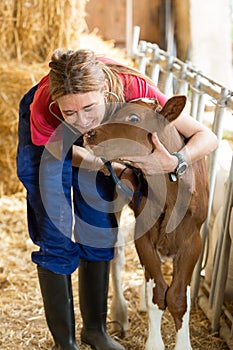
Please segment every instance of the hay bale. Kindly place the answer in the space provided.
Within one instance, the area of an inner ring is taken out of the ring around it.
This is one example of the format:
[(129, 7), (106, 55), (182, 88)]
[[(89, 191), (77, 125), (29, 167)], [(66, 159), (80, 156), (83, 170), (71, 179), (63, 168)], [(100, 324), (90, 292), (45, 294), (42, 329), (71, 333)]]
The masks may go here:
[(0, 54), (3, 59), (16, 59), (19, 61), (30, 62), (34, 61), (38, 62), (42, 62), (50, 57), (53, 50), (58, 47), (69, 48), (78, 46), (80, 34), (86, 29), (85, 14), (85, 7), (87, 0), (63, 0), (59, 1), (55, 0), (4, 0), (0, 2), (0, 43), (1, 41)]
[(14, 61), (0, 63), (0, 74), (1, 78), (0, 97), (0, 162), (1, 173), (0, 178), (0, 195), (15, 193), (22, 190), (22, 187), (17, 178), (16, 173), (16, 166), (15, 161), (17, 145), (18, 110), (19, 101), (28, 89), (38, 81), (44, 74), (48, 72), (48, 67), (44, 64), (24, 65)]

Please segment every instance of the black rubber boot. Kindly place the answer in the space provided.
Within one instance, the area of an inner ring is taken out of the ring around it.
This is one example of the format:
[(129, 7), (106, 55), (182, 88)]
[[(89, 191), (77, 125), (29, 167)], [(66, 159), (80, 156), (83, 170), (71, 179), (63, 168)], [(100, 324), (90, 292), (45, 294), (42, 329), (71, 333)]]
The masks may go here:
[(110, 262), (92, 262), (81, 260), (79, 268), (79, 291), (80, 309), (83, 321), (83, 327), (81, 333), (81, 341), (86, 344), (91, 346), (92, 349), (97, 350), (125, 350), (125, 348), (110, 337), (106, 332), (107, 303), (109, 279)]
[(75, 340), (75, 325), (72, 290), (71, 279), (70, 275), (57, 274), (38, 266), (38, 275), (44, 306), (47, 323), (54, 340), (55, 344), (52, 350), (79, 350)]

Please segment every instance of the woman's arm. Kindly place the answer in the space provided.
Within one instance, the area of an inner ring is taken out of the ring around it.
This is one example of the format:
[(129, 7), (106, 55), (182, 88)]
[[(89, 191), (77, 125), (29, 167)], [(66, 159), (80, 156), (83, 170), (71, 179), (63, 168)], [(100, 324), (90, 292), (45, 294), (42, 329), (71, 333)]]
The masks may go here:
[[(100, 158), (95, 156), (95, 155), (84, 148), (79, 146), (73, 145), (72, 148), (72, 165), (75, 167), (79, 167), (87, 169), (93, 171), (101, 171), (106, 175), (110, 176), (110, 173), (106, 167), (105, 168), (104, 163)], [(49, 143), (45, 146), (48, 151), (57, 159), (61, 160), (62, 158), (62, 142), (60, 141), (54, 141), (56, 142), (51, 142)], [(115, 172), (116, 171), (122, 171), (125, 167), (125, 165), (123, 164), (113, 162)]]
[(73, 145), (72, 152), (72, 165), (76, 167), (80, 167), (85, 168), (91, 170), (98, 170), (102, 167), (104, 163), (103, 162), (100, 158), (95, 156), (95, 155), (84, 148), (79, 146)]
[(218, 143), (217, 136), (208, 128), (202, 124), (198, 122), (189, 115), (181, 114), (179, 118), (175, 122), (174, 124), (179, 132), (187, 139), (190, 139), (186, 145), (180, 152), (183, 153), (189, 164), (191, 164), (207, 155), (213, 151), (218, 147)]
[[(79, 146), (73, 145), (72, 148), (72, 165), (76, 167), (80, 167), (85, 168), (91, 170), (96, 170), (100, 169), (103, 165), (103, 161), (99, 158), (95, 156), (87, 150), (84, 148)], [(61, 160), (62, 158), (62, 141), (57, 141), (53, 142), (50, 142), (45, 146), (48, 151), (57, 159)]]
[[(177, 129), (188, 141), (184, 147), (179, 151), (184, 157), (189, 165), (198, 160), (204, 157), (213, 151), (218, 147), (218, 141), (216, 136), (213, 132), (203, 125), (195, 120), (184, 111), (176, 120), (174, 124)], [(149, 175), (161, 173), (169, 173), (174, 171), (179, 163), (177, 157), (171, 155), (159, 140), (156, 133), (152, 133), (152, 140), (155, 146), (155, 151), (151, 154), (143, 157), (139, 156), (131, 157), (125, 157), (125, 159), (133, 162), (135, 166), (140, 167), (145, 173)]]

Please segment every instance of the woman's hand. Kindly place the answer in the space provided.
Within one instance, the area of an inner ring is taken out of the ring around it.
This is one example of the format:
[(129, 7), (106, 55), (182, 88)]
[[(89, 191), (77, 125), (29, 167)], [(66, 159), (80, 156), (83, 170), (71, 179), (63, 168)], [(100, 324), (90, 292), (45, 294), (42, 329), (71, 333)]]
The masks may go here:
[(79, 146), (73, 145), (72, 152), (72, 165), (76, 167), (79, 167), (94, 171), (96, 171), (100, 169), (104, 164), (101, 158), (97, 157), (92, 153), (86, 149), (84, 148)]
[[(73, 145), (72, 164), (74, 166), (75, 166), (87, 169), (91, 171), (100, 171), (106, 175), (110, 177), (111, 173), (105, 165), (101, 158), (97, 157), (92, 153), (86, 149), (85, 148)], [(112, 166), (117, 176), (124, 170), (126, 166), (123, 164), (116, 162), (111, 162)]]
[(143, 156), (138, 156), (124, 157), (120, 159), (124, 160), (129, 161), (133, 163), (132, 165), (141, 169), (145, 174), (149, 175), (165, 173), (169, 173), (174, 171), (178, 163), (178, 158), (170, 154), (160, 141), (158, 137), (156, 132), (152, 134), (152, 141), (155, 147), (153, 153)]

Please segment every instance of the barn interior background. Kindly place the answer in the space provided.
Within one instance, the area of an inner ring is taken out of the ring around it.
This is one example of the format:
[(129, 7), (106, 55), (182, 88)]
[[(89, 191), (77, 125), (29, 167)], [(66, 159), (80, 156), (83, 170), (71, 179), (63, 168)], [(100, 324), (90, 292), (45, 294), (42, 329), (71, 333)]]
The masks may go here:
[[(146, 0), (142, 2), (138, 0), (101, 0), (2, 0), (0, 4), (0, 118), (0, 163), (1, 167), (0, 180), (0, 218), (1, 240), (0, 273), (0, 349), (48, 349), (51, 344), (51, 339), (45, 323), (41, 299), (34, 266), (30, 261), (30, 253), (34, 248), (28, 238), (26, 222), (25, 193), (16, 176), (15, 160), (17, 144), (18, 104), (24, 93), (44, 75), (48, 72), (48, 62), (52, 52), (56, 47), (73, 48), (87, 47), (134, 66), (135, 61), (131, 54), (133, 26), (140, 26), (140, 40), (158, 44), (163, 50), (167, 50), (183, 61), (189, 60), (210, 78), (232, 90), (232, 4), (230, 0), (181, 0)], [(131, 329), (121, 341), (126, 348), (132, 350), (142, 349), (146, 336), (147, 319), (145, 314), (138, 311), (139, 295), (139, 283), (143, 274), (133, 247), (129, 245), (126, 249), (127, 257), (126, 270), (122, 277), (126, 297), (128, 301)], [(216, 333), (211, 333), (211, 324), (197, 303), (192, 307), (191, 326), (191, 334), (193, 349), (228, 349), (229, 345)], [(163, 321), (166, 328), (163, 333), (170, 350), (174, 345), (174, 332), (169, 314), (165, 314)], [(223, 136), (232, 149), (233, 124), (230, 112), (227, 116)], [(213, 122), (213, 106), (209, 103), (205, 109), (208, 124)], [(75, 306), (78, 329), (81, 325), (79, 321), (78, 295), (75, 295)], [(75, 272), (73, 279), (77, 285), (77, 276)], [(167, 275), (169, 279), (170, 270), (168, 266)], [(111, 289), (108, 302), (111, 303)]]

